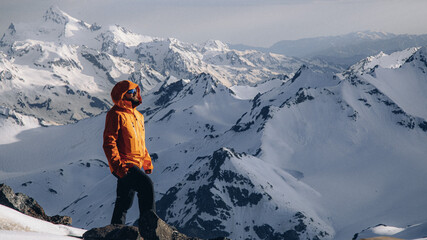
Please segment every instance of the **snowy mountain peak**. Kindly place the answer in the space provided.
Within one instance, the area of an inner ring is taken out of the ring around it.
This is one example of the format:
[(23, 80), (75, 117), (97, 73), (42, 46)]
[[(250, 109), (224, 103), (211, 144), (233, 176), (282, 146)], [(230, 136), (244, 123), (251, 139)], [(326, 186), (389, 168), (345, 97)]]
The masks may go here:
[(218, 40), (209, 40), (203, 44), (203, 50), (206, 51), (226, 51), (230, 50), (227, 44), (224, 43)]
[(12, 35), (16, 33), (16, 31), (15, 27), (13, 23), (11, 23), (8, 28), (10, 36), (11, 35)]
[(156, 106), (165, 106), (169, 104), (174, 101), (185, 98), (189, 95), (193, 95), (197, 100), (195, 101), (200, 101), (204, 97), (208, 95), (217, 93), (218, 89), (220, 91), (233, 92), (225, 86), (218, 80), (209, 74), (202, 73), (197, 76), (191, 79), (192, 80), (182, 79), (178, 80), (177, 78), (171, 77), (166, 80), (154, 94), (159, 96), (155, 102)]
[[(124, 27), (117, 24), (113, 25), (115, 26), (111, 26), (115, 28), (113, 29), (116, 29), (122, 32), (122, 33), (129, 34), (133, 34), (133, 33), (132, 31), (127, 29)], [(109, 29), (112, 30), (112, 28)]]
[(63, 25), (67, 24), (70, 20), (70, 19), (75, 20), (77, 19), (73, 18), (72, 17), (61, 10), (56, 6), (51, 6), (45, 13), (43, 17), (44, 21), (47, 22), (52, 22)]
[(418, 60), (425, 67), (427, 67), (427, 51), (427, 47), (422, 47), (418, 49), (413, 55), (408, 58), (407, 59), (405, 63), (409, 63), (415, 60)]
[(90, 32), (96, 31), (102, 28), (97, 24), (89, 24), (81, 20), (75, 18), (66, 13), (60, 9), (56, 6), (51, 6), (45, 13), (43, 17), (44, 22), (40, 26), (39, 32), (49, 35), (51, 33), (58, 34), (58, 37), (75, 38), (81, 41), (86, 38), (85, 35), (89, 35), (90, 37)]
[(313, 68), (303, 65), (294, 75), (291, 79), (292, 80), (285, 82), (281, 84), (286, 87), (291, 86), (296, 90), (301, 88), (320, 87), (338, 84), (336, 80), (333, 73), (325, 73), (316, 69), (311, 69)]
[(301, 76), (302, 72), (303, 72), (309, 69), (306, 65), (302, 65), (294, 75), (291, 80), (291, 82), (295, 82), (296, 79)]
[(115, 43), (117, 44), (121, 43), (129, 47), (136, 46), (139, 44), (153, 41), (155, 39), (154, 38), (137, 34), (119, 25), (112, 25), (114, 26), (110, 26), (108, 32), (104, 34), (108, 39), (107, 35), (108, 36), (111, 35), (110, 38), (112, 38)]
[(213, 94), (217, 93), (217, 90), (222, 91), (226, 89), (231, 92), (223, 83), (211, 75), (206, 73), (202, 73), (195, 77), (193, 81), (194, 84), (193, 89), (197, 92), (204, 92), (203, 97), (209, 94)]
[(16, 34), (16, 30), (14, 25), (12, 22), (9, 26), (7, 31), (5, 32), (0, 40), (0, 47), (9, 46), (13, 41), (14, 35)]
[(374, 56), (368, 57), (354, 65), (350, 69), (350, 71), (357, 72), (360, 74), (368, 73), (373, 71), (379, 67), (387, 69), (393, 69), (401, 67), (408, 59), (420, 49), (419, 47), (413, 47), (407, 49), (403, 51), (395, 52), (391, 54), (386, 54), (382, 52)]

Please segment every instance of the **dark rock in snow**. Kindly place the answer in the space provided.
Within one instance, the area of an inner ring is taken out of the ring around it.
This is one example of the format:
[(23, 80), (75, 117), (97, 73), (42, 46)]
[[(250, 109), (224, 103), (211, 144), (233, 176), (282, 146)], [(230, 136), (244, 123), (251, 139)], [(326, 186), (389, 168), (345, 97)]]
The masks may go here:
[(243, 189), (236, 187), (231, 186), (227, 186), (226, 188), (229, 193), (230, 197), (230, 198), (235, 206), (244, 206), (251, 205), (249, 206), (256, 205), (257, 205), (261, 199), (262, 199), (263, 195), (259, 193), (250, 193), (247, 189)]
[(56, 224), (71, 225), (72, 221), (71, 217), (66, 216), (62, 216), (56, 215), (51, 217), (46, 215), (43, 208), (32, 198), (24, 194), (20, 193), (14, 193), (12, 189), (8, 186), (4, 184), (0, 184), (0, 204), (8, 207), (18, 211), (29, 216), (33, 217), (50, 222)]
[(314, 98), (313, 96), (309, 95), (309, 92), (308, 94), (307, 89), (300, 88), (296, 94), (296, 97), (295, 104), (298, 104), (304, 102), (308, 100), (313, 100)]
[(47, 221), (52, 222), (50, 223), (58, 224), (67, 225), (71, 226), (72, 222), (72, 218), (68, 216), (54, 215), (55, 216), (48, 217)]
[(260, 117), (262, 117), (263, 120), (266, 120), (272, 118), (272, 114), (271, 116), (270, 111), (271, 106), (264, 106), (261, 110), (259, 114), (259, 115), (256, 116), (256, 120), (257, 119)]
[(237, 124), (233, 126), (232, 126), (231, 130), (233, 130), (235, 132), (242, 132), (247, 130), (251, 128), (250, 127), (254, 124), (254, 121), (250, 121), (250, 122), (242, 124)]
[(174, 111), (176, 110), (172, 109), (167, 113), (160, 119), (158, 120), (160, 121), (164, 121), (162, 120), (168, 119), (166, 120), (170, 119), (171, 115), (176, 112)]
[(181, 79), (180, 81), (175, 82), (168, 85), (164, 84), (161, 87), (157, 92), (154, 92), (154, 95), (162, 94), (161, 95), (155, 102), (156, 105), (161, 106), (165, 105), (171, 101), (184, 87), (185, 84), (184, 83)]
[(109, 70), (101, 63), (101, 59), (103, 58), (107, 58), (107, 55), (105, 54), (101, 54), (97, 56), (94, 55), (90, 53), (82, 53), (82, 56), (87, 60), (93, 64), (93, 65), (106, 72)]
[(91, 100), (90, 105), (90, 106), (96, 108), (98, 108), (102, 110), (107, 110), (111, 107), (110, 106), (106, 100), (102, 101), (102, 100), (96, 97), (91, 97), (92, 102)]
[(302, 65), (300, 69), (295, 73), (291, 80), (291, 83), (295, 82), (295, 81), (301, 74), (304, 70), (308, 69), (309, 68), (305, 65)]
[[(253, 229), (259, 238), (259, 239), (263, 239), (267, 240), (274, 239), (298, 240), (305, 239), (302, 234), (307, 231), (307, 225), (305, 221), (312, 221), (312, 219), (308, 219), (302, 212), (297, 212), (290, 221), (291, 223), (296, 224), (293, 228), (283, 232), (283, 233), (278, 232), (274, 228), (267, 224), (264, 224), (260, 226), (253, 226)], [(322, 239), (330, 234), (326, 232), (320, 231), (318, 235), (316, 235), (311, 239), (315, 240)]]
[(425, 121), (424, 121), (420, 123), (419, 124), (418, 126), (425, 132), (427, 132), (427, 122)]

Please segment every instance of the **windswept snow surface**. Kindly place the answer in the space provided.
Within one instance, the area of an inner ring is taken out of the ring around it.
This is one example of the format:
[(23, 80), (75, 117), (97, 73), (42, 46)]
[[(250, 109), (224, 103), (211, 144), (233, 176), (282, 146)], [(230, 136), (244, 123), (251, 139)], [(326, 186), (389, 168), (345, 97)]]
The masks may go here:
[(23, 131), (35, 128), (40, 127), (39, 121), (36, 118), (24, 115), (11, 111), (7, 108), (0, 107), (0, 129), (1, 133), (0, 144), (7, 144), (19, 141), (18, 137), (19, 133), (23, 132)]
[(7, 207), (0, 205), (0, 239), (5, 240), (40, 240), (50, 239), (67, 240), (78, 239), (82, 237), (82, 236), (86, 230), (63, 225), (57, 225), (38, 219), (25, 215), (17, 211)]
[(239, 98), (242, 99), (250, 100), (254, 98), (257, 94), (262, 94), (275, 88), (275, 87), (279, 87), (286, 80), (277, 79), (273, 79), (275, 80), (270, 80), (263, 83), (260, 83), (254, 86), (244, 85), (235, 85), (229, 88), (237, 95), (235, 96)]
[[(372, 238), (380, 236), (385, 236), (392, 237), (398, 239), (404, 239), (423, 240), (427, 239), (426, 233), (427, 226), (426, 222), (421, 224), (416, 224), (408, 226), (400, 227), (389, 226), (382, 224), (372, 227), (370, 227), (357, 234), (358, 239), (367, 238)], [(419, 237), (423, 235), (425, 237)]]

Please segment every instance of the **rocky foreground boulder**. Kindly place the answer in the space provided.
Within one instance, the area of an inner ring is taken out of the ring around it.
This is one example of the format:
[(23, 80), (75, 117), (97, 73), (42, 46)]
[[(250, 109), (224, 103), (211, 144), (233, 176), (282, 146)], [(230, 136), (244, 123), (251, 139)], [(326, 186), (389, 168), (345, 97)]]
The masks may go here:
[[(199, 238), (186, 236), (186, 235), (179, 232), (175, 228), (170, 226), (160, 218), (152, 210), (142, 216), (138, 223), (139, 227), (132, 226), (118, 225), (110, 225), (100, 228), (95, 228), (88, 231), (82, 236), (84, 240), (155, 240), (204, 240)], [(218, 237), (220, 238), (210, 239), (211, 240), (230, 240), (223, 237)]]
[(85, 240), (115, 240), (119, 239), (128, 240), (141, 240), (143, 239), (140, 235), (137, 227), (133, 226), (130, 226), (113, 224), (112, 225), (108, 225), (104, 227), (98, 228), (94, 228), (84, 233), (83, 238)]
[(71, 217), (67, 216), (61, 216), (57, 215), (53, 216), (48, 216), (43, 209), (37, 202), (37, 201), (30, 197), (22, 193), (17, 193), (15, 194), (11, 187), (4, 184), (0, 184), (0, 204), (8, 207), (18, 211), (26, 215), (30, 216), (46, 221), (56, 224), (71, 225), (72, 221)]

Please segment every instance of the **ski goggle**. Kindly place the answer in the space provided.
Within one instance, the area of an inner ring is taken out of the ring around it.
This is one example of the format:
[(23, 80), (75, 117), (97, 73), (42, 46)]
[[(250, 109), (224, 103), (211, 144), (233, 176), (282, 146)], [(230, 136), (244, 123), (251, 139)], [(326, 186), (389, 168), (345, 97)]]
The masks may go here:
[(136, 93), (136, 89), (131, 89), (127, 91), (127, 93), (132, 94)]

